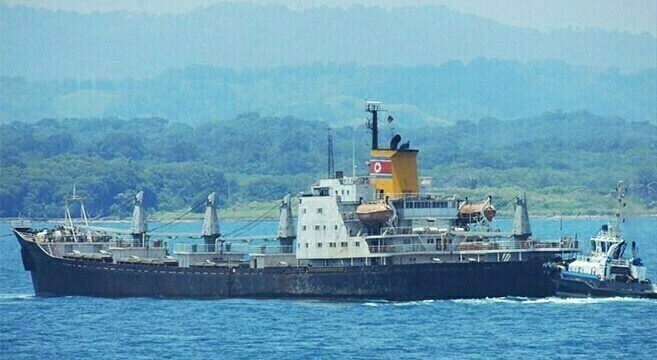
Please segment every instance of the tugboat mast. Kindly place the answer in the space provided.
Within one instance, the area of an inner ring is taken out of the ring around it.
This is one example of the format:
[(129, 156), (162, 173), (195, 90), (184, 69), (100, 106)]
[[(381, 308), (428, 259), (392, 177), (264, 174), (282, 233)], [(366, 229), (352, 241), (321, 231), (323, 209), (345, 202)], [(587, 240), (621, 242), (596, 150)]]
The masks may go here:
[(624, 219), (621, 219), (622, 215), (622, 208), (626, 206), (625, 199), (625, 187), (623, 181), (619, 181), (616, 187), (617, 199), (617, 207), (615, 217), (616, 215), (616, 224), (615, 231), (620, 238), (621, 227), (620, 226)]

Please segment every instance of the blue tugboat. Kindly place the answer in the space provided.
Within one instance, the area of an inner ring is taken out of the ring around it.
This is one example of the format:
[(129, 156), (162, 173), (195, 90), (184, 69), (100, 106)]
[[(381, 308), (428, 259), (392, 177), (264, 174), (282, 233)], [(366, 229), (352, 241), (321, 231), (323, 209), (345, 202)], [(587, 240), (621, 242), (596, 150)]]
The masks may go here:
[(549, 268), (556, 286), (556, 293), (560, 296), (597, 297), (626, 297), (657, 298), (657, 286), (646, 277), (646, 267), (639, 256), (636, 243), (632, 240), (631, 247), (631, 258), (624, 257), (627, 243), (622, 236), (620, 226), (622, 222), (620, 209), (624, 206), (625, 189), (621, 181), (616, 188), (617, 193), (618, 207), (615, 224), (603, 224), (598, 234), (590, 238), (590, 253), (585, 256), (581, 255), (571, 262), (550, 264)]

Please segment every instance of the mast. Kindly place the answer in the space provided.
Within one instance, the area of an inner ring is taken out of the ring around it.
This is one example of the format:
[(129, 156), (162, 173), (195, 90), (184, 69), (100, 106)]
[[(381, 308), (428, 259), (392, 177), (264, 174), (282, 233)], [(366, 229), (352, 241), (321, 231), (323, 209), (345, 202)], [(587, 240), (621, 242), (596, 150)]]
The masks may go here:
[(289, 194), (284, 197), (280, 206), (280, 210), (279, 225), (277, 236), (279, 243), (281, 247), (281, 252), (288, 253), (292, 253), (293, 242), (296, 237), (293, 220), (291, 204), (291, 198)]
[(215, 252), (215, 244), (216, 240), (221, 236), (220, 231), (218, 218), (216, 210), (216, 195), (213, 191), (213, 193), (209, 194), (206, 200), (206, 206), (204, 216), (203, 226), (202, 233), (202, 237), (207, 248), (208, 252)]
[(527, 207), (526, 194), (523, 194), (522, 199), (519, 195), (516, 199), (515, 204), (515, 215), (513, 225), (512, 234), (516, 240), (525, 240), (530, 237), (532, 233), (530, 225)]
[(327, 157), (328, 155), (327, 166), (328, 178), (330, 179), (334, 178), (335, 174), (335, 165), (334, 161), (333, 144), (331, 129), (329, 127), (328, 129), (328, 136), (327, 143), (328, 141)]
[(67, 222), (74, 240), (74, 242), (78, 242), (76, 230), (73, 221), (72, 216), (70, 211), (69, 202), (79, 202), (80, 206), (80, 216), (86, 228), (86, 234), (88, 239), (92, 238), (91, 237), (89, 226), (89, 222), (87, 214), (85, 209), (84, 204), (85, 197), (76, 194), (76, 186), (74, 183), (72, 195), (65, 197), (65, 221)]
[(625, 222), (622, 218), (622, 208), (626, 206), (625, 197), (625, 192), (626, 190), (623, 181), (619, 181), (616, 187), (617, 199), (617, 206), (615, 215), (616, 219), (615, 234), (620, 238), (621, 229), (620, 225)]
[(136, 247), (144, 246), (146, 242), (146, 233), (148, 230), (146, 219), (145, 212), (143, 208), (143, 191), (139, 191), (134, 198), (133, 223), (131, 235), (133, 236), (133, 246)]
[(378, 144), (378, 111), (386, 111), (381, 109), (381, 101), (367, 101), (366, 111), (372, 114), (371, 122), (368, 121), (367, 126), (372, 132), (372, 150), (376, 150), (379, 149)]

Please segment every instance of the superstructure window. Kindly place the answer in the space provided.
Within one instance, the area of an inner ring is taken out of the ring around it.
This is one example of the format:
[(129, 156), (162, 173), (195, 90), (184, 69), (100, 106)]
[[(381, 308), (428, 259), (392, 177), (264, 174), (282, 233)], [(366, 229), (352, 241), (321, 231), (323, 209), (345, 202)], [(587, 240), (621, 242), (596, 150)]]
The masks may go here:
[(336, 243), (334, 242), (330, 242), (329, 245), (329, 247), (334, 248), (336, 247)]
[(320, 248), (322, 248), (322, 243), (317, 243), (317, 247)]
[(313, 228), (317, 231), (321, 230), (320, 229), (320, 227), (321, 226), (317, 225)]
[(306, 231), (307, 228), (305, 224), (302, 228), (302, 231)]
[(356, 241), (354, 245), (356, 246), (354, 247), (360, 247), (360, 242), (358, 241)]
[(318, 214), (322, 214), (323, 213), (323, 209), (321, 208), (317, 208), (317, 212)]
[(309, 244), (307, 243), (305, 243), (305, 247), (308, 248), (309, 246)]
[(346, 242), (341, 242), (341, 247), (347, 247), (348, 245), (348, 243)]

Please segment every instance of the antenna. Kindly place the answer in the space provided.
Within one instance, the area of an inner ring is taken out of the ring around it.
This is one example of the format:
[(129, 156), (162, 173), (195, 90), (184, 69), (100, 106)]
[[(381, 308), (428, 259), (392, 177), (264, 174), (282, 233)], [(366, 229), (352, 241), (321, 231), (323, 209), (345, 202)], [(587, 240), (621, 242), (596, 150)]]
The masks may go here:
[(331, 130), (332, 129), (328, 128), (328, 140), (327, 138), (328, 146), (327, 152), (328, 154), (328, 159), (327, 164), (328, 178), (330, 179), (334, 178), (335, 170), (334, 158), (333, 149), (333, 143)]
[(355, 178), (356, 176), (356, 172), (355, 153), (355, 139), (354, 134), (355, 130), (352, 126), (352, 177)]

